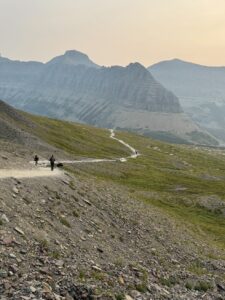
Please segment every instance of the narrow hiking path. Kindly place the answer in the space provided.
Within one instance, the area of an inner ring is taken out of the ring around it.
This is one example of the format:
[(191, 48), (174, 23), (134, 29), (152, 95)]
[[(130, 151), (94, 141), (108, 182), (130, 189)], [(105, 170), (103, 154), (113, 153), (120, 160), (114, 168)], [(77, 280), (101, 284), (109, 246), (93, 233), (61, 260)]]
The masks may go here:
[[(126, 147), (130, 150), (132, 154), (129, 156), (120, 158), (110, 159), (94, 159), (88, 158), (80, 160), (60, 160), (56, 161), (56, 163), (69, 164), (93, 163), (108, 162), (114, 162), (118, 161), (125, 162), (130, 158), (137, 158), (140, 154), (137, 153), (136, 149), (130, 146), (130, 145), (126, 143), (122, 140), (118, 139), (115, 137), (115, 133), (113, 129), (110, 129), (110, 138), (115, 140), (117, 141)], [(40, 160), (39, 163), (39, 165), (43, 165), (44, 166), (49, 165), (49, 161), (47, 160)], [(30, 163), (34, 164), (34, 162), (32, 160)]]
[(0, 179), (9, 178), (15, 178), (19, 179), (26, 178), (47, 177), (60, 176), (64, 173), (56, 168), (53, 172), (49, 169), (45, 168), (37, 168), (35, 169), (23, 169), (25, 170), (17, 169), (0, 169)]
[[(115, 133), (113, 129), (110, 129), (110, 134), (111, 132), (110, 138), (111, 138), (117, 141), (126, 147), (130, 150), (132, 154), (126, 158), (124, 159), (131, 158), (136, 158), (141, 154), (138, 154), (137, 150), (128, 144), (123, 141), (124, 140), (118, 139), (115, 137)], [(120, 160), (123, 159), (122, 157)]]
[[(41, 160), (43, 161), (39, 161), (39, 166), (34, 169), (26, 169), (22, 170), (16, 169), (0, 169), (0, 179), (9, 178), (16, 178), (18, 179), (25, 178), (46, 177), (61, 176), (65, 173), (56, 168), (53, 172), (49, 169), (44, 167), (49, 166), (49, 161), (47, 160)], [(117, 141), (122, 144), (130, 150), (132, 154), (130, 156), (126, 157), (119, 158), (113, 159), (93, 159), (89, 158), (81, 160), (61, 160), (55, 163), (70, 164), (91, 163), (110, 162), (114, 162), (118, 161), (125, 162), (130, 158), (136, 158), (141, 154), (137, 154), (137, 151), (132, 147), (128, 144), (126, 143), (122, 140), (118, 139), (115, 137), (115, 133), (113, 129), (110, 129), (110, 138), (111, 138)], [(33, 160), (29, 163), (34, 164)]]

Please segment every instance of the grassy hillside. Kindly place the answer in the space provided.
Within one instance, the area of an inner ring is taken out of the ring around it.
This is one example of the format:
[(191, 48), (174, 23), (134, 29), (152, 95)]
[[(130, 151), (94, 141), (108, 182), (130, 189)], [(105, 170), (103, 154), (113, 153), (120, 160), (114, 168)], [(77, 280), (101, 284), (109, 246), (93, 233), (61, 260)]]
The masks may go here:
[(167, 214), (169, 214), (179, 222), (184, 223), (196, 233), (198, 238), (203, 239), (225, 249), (225, 194), (224, 190), (225, 174), (225, 156), (215, 150), (207, 150), (195, 148), (188, 146), (177, 146), (155, 141), (142, 137), (120, 132), (118, 136), (138, 149), (142, 155), (137, 159), (130, 159), (128, 163), (123, 164), (119, 163), (113, 165), (109, 163), (109, 167), (89, 165), (90, 166), (78, 166), (82, 173), (87, 173), (103, 180), (108, 180), (128, 188), (131, 194), (139, 200), (144, 201), (154, 206), (159, 208)]
[(25, 128), (46, 142), (58, 148), (63, 150), (68, 153), (77, 157), (105, 158), (121, 157), (129, 154), (128, 150), (121, 145), (115, 141), (109, 138), (110, 132), (106, 130), (95, 128), (87, 125), (61, 121), (52, 119), (49, 119), (45, 117), (34, 116), (26, 114), (26, 118), (32, 121), (36, 125), (32, 128)]
[[(136, 197), (138, 201), (144, 201), (169, 214), (179, 222), (185, 223), (189, 227), (200, 237), (225, 249), (225, 195), (224, 191), (225, 171), (225, 157), (221, 151), (203, 149), (191, 146), (179, 146), (156, 141), (145, 137), (125, 132), (118, 132), (117, 136), (139, 150), (141, 156), (137, 159), (131, 159), (126, 163), (108, 163), (93, 165), (68, 166), (69, 170), (76, 173), (80, 170), (81, 174), (117, 184), (129, 190), (132, 195)], [(82, 124), (61, 121), (38, 116), (34, 116), (26, 113), (6, 111), (1, 113), (1, 118), (11, 122), (15, 128), (22, 128), (22, 131), (26, 131), (74, 158), (86, 157), (91, 158), (117, 158), (129, 155), (129, 150), (118, 142), (109, 138), (109, 131), (92, 127)]]

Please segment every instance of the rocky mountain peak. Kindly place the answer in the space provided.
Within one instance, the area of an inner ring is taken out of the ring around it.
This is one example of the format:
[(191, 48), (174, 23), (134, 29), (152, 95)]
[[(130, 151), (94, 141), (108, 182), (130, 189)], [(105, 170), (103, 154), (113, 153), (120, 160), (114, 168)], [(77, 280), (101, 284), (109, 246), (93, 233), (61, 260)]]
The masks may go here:
[(127, 68), (128, 68), (130, 72), (131, 70), (134, 71), (143, 71), (141, 72), (146, 71), (148, 72), (146, 68), (141, 64), (137, 62), (133, 63), (130, 63)]
[(56, 57), (51, 60), (48, 64), (58, 64), (77, 65), (84, 65), (90, 67), (98, 67), (98, 65), (91, 61), (87, 55), (83, 53), (76, 50), (68, 50), (62, 55)]
[(151, 75), (149, 71), (141, 64), (137, 62), (133, 63), (132, 63), (127, 66), (127, 71), (130, 75), (131, 76), (136, 78), (136, 79), (140, 78), (144, 79), (150, 79), (151, 77), (151, 81), (155, 81), (153, 77)]

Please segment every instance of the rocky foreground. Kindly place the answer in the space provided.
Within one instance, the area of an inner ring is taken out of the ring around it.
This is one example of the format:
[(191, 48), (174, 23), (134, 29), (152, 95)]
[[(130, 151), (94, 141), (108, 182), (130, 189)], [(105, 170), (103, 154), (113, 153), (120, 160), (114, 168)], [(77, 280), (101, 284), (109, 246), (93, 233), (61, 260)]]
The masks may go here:
[[(76, 177), (66, 174), (60, 177), (24, 179), (18, 180), (14, 178), (0, 180), (0, 299), (21, 299), (25, 300), (34, 299), (64, 299), (68, 300), (77, 299), (124, 299), (128, 300), (155, 299), (225, 299), (225, 285), (222, 279), (224, 275), (225, 265), (222, 255), (202, 242), (196, 241), (187, 228), (178, 227), (176, 223), (170, 218), (161, 214), (159, 210), (147, 204), (136, 200), (131, 190), (123, 190), (116, 186), (111, 186), (106, 183), (86, 178), (78, 169)], [(7, 155), (0, 156), (1, 163), (7, 160)]]

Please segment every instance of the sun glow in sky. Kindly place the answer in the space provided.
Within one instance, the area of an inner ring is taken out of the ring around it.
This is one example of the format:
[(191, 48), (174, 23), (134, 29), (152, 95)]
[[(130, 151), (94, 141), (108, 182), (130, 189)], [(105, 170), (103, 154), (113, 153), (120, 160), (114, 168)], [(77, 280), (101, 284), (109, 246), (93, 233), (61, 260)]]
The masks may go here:
[(62, 54), (67, 50), (74, 49), (81, 51), (89, 55), (92, 60), (101, 65), (126, 65), (132, 62), (137, 61), (147, 66), (162, 60), (177, 58), (207, 65), (225, 65), (225, 0), (0, 0), (0, 51), (3, 56), (14, 59), (47, 61), (54, 56)]

